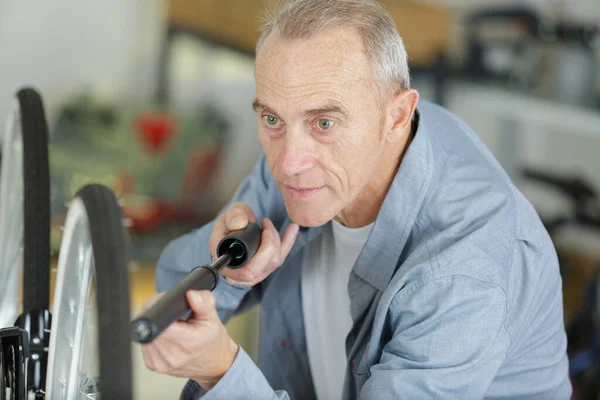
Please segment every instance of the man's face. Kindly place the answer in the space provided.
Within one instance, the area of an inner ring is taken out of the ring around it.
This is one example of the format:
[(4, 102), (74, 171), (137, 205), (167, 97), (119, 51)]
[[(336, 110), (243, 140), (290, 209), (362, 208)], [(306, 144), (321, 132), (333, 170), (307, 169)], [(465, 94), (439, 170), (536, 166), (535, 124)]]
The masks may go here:
[(254, 104), (258, 117), (258, 134), (276, 183), (283, 196), (288, 213), (292, 220), (302, 226), (320, 226), (332, 219), (354, 201), (376, 171), (385, 143), (383, 136), (383, 111), (378, 103), (379, 95), (362, 41), (356, 30), (345, 28), (332, 28), (307, 39), (283, 40), (276, 35), (269, 36), (257, 55), (255, 71), (257, 97)]

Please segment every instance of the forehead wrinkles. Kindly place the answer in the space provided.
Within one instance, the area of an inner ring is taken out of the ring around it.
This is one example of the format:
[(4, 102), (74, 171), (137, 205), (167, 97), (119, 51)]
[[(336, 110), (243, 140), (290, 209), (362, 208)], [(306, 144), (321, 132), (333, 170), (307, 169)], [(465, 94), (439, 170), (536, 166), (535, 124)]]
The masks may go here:
[(365, 64), (365, 60), (358, 54), (345, 55), (339, 54), (331, 54), (319, 56), (312, 56), (300, 55), (296, 57), (285, 53), (280, 57), (276, 55), (267, 55), (268, 59), (256, 65), (256, 77), (267, 80), (274, 84), (292, 87), (313, 83), (336, 85), (340, 83), (351, 84), (360, 79), (370, 78), (370, 68)]
[(300, 106), (311, 107), (307, 102), (329, 99), (335, 100), (354, 109), (353, 103), (366, 100), (367, 92), (373, 91), (375, 81), (362, 42), (355, 32), (335, 30), (323, 35), (318, 35), (309, 39), (287, 40), (274, 36), (268, 38), (257, 56), (255, 67), (256, 88), (258, 97), (271, 107), (294, 108)]
[[(264, 76), (261, 81), (257, 81), (257, 93), (271, 97), (275, 97), (279, 99), (309, 99), (325, 97), (340, 101), (348, 94), (349, 90), (347, 90), (353, 86), (353, 82), (341, 82), (337, 81), (323, 80), (301, 84), (283, 84)], [(357, 78), (352, 80), (356, 82)]]
[(285, 85), (290, 87), (301, 86), (308, 83), (333, 84), (339, 83), (346, 84), (352, 84), (361, 79), (372, 79), (371, 66), (360, 37), (354, 30), (340, 29), (333, 29), (307, 39), (282, 39), (277, 35), (268, 37), (264, 45), (257, 55), (255, 72), (257, 78), (267, 79), (273, 84)]
[[(295, 103), (294, 106), (301, 105), (312, 100), (319, 100), (330, 99), (338, 101), (348, 107), (348, 102), (358, 97), (364, 97), (364, 89), (370, 89), (370, 79), (361, 74), (344, 74), (337, 76), (333, 75), (330, 68), (327, 74), (316, 71), (305, 77), (296, 77), (296, 79), (282, 79), (273, 75), (268, 73), (268, 70), (263, 73), (257, 69), (256, 79), (257, 87), (257, 95), (262, 98), (265, 102), (274, 101), (280, 102), (291, 101)], [(285, 106), (282, 104), (268, 104), (272, 107)]]

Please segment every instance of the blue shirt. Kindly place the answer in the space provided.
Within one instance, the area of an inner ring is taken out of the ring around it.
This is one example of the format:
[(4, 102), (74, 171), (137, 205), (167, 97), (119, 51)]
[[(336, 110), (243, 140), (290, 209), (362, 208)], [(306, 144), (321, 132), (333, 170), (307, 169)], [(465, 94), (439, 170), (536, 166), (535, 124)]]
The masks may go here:
[[(346, 370), (343, 399), (567, 399), (571, 397), (563, 313), (561, 280), (554, 246), (531, 204), (521, 194), (486, 147), (463, 121), (444, 109), (423, 100), (419, 103), (419, 126), (387, 194), (370, 235), (351, 272), (348, 289), (353, 326), (346, 340), (347, 364), (338, 366)], [(181, 399), (315, 399), (307, 355), (301, 299), (300, 276), (304, 246), (320, 234), (321, 228), (302, 229), (285, 263), (260, 284), (251, 289), (230, 285), (221, 279), (215, 291), (219, 314), (224, 322), (233, 315), (260, 301), (261, 309), (260, 359), (257, 366), (241, 348), (231, 368), (208, 394), (191, 380), (184, 389)], [(211, 263), (207, 244), (213, 222), (168, 244), (160, 258), (157, 271), (157, 290), (166, 291), (196, 265)], [(291, 222), (263, 155), (253, 170), (239, 187), (232, 201), (249, 203), (259, 220), (268, 216), (282, 233)]]

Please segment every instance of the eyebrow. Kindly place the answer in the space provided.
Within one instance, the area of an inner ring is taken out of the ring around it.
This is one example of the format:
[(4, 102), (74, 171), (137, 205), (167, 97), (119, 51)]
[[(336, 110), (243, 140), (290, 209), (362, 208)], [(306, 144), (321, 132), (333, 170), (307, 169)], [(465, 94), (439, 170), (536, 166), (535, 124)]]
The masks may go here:
[(261, 101), (257, 98), (253, 100), (252, 106), (255, 111), (263, 110), (276, 115), (277, 113), (273, 110), (267, 106), (260, 102)]
[[(323, 106), (318, 108), (305, 111), (304, 114), (308, 116), (315, 116), (321, 114), (332, 113), (336, 113), (345, 117), (349, 116), (346, 110), (341, 104), (336, 101), (330, 100)], [(269, 107), (262, 103), (257, 97), (253, 102), (252, 106), (255, 111), (262, 110), (277, 115), (277, 113)]]

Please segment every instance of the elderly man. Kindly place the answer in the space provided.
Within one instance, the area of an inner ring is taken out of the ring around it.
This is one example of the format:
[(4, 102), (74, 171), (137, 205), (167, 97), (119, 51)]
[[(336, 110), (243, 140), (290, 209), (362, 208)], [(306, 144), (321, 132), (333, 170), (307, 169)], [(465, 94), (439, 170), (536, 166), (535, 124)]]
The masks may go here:
[[(189, 320), (175, 323), (142, 350), (146, 364), (153, 371), (190, 379), (182, 394), (182, 399), (482, 399), (568, 399), (571, 394), (562, 307), (561, 282), (555, 250), (534, 209), (515, 187), (494, 158), (468, 126), (448, 111), (419, 99), (418, 91), (411, 89), (405, 48), (390, 16), (373, 0), (288, 0), (279, 5), (266, 24), (258, 44), (255, 68), (258, 136), (265, 152), (221, 215), (211, 223), (170, 243), (160, 258), (157, 273), (157, 290), (166, 291), (196, 265), (209, 263), (220, 238), (257, 220), (262, 226), (261, 246), (253, 259), (239, 270), (225, 270), (215, 292), (188, 292), (187, 299), (193, 311)], [(260, 360), (258, 367), (227, 334), (224, 324), (231, 316), (259, 302), (261, 306)]]

